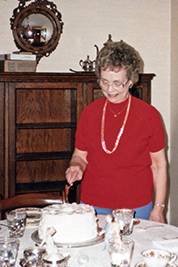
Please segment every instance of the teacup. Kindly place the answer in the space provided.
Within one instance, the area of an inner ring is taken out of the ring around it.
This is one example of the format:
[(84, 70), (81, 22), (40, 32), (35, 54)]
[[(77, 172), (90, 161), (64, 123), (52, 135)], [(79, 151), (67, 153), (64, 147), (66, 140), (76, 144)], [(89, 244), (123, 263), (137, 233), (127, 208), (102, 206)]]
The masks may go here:
[(150, 250), (145, 250), (141, 252), (142, 255), (145, 263), (146, 265), (146, 267), (153, 267), (157, 266), (161, 267), (165, 267), (169, 264), (173, 263), (176, 259), (177, 257), (174, 253), (170, 253), (169, 251), (158, 249), (148, 249)]

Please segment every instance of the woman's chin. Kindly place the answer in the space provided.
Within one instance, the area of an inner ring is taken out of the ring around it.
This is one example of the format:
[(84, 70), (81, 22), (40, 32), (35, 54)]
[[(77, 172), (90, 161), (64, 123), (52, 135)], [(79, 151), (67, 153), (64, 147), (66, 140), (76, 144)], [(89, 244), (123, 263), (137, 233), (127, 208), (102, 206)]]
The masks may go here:
[(117, 103), (122, 102), (122, 99), (117, 95), (111, 95), (113, 96), (109, 95), (107, 97), (108, 101), (112, 102), (113, 103)]

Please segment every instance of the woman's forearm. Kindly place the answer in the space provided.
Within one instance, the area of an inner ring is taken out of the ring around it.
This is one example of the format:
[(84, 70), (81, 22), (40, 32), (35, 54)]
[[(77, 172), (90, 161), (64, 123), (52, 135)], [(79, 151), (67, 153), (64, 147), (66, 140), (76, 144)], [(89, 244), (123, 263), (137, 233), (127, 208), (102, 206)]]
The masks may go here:
[(82, 171), (84, 172), (86, 168), (87, 164), (87, 162), (83, 160), (80, 156), (74, 155), (73, 155), (70, 162), (70, 166), (79, 166)]
[(167, 167), (166, 160), (164, 152), (164, 150), (161, 150), (161, 151), (154, 153), (150, 153), (152, 161), (152, 165), (151, 167), (153, 175), (154, 196), (154, 207), (150, 215), (150, 220), (161, 222), (164, 222), (164, 217), (163, 212), (165, 203), (167, 184)]
[(87, 152), (85, 151), (81, 151), (75, 148), (73, 155), (70, 162), (70, 166), (66, 171), (66, 178), (69, 184), (72, 185), (73, 183), (74, 182), (78, 180), (82, 180), (84, 171), (85, 171), (87, 164)]

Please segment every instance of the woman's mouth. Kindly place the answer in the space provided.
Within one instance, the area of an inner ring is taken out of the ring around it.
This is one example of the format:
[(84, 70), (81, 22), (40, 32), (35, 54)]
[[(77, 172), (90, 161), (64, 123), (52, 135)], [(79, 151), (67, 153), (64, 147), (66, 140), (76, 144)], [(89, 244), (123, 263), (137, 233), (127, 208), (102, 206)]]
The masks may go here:
[(119, 95), (117, 93), (113, 94), (109, 94), (108, 92), (108, 97), (113, 98), (117, 97)]

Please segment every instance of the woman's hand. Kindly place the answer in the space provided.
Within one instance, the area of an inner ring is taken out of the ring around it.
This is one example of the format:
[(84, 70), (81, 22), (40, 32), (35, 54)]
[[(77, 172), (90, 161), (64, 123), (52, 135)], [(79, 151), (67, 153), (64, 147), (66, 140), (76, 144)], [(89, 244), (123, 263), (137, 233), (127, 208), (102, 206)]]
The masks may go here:
[(150, 215), (149, 220), (162, 223), (165, 223), (163, 212), (163, 208), (159, 207), (157, 207), (155, 206), (151, 212)]
[(69, 184), (72, 185), (75, 181), (80, 180), (78, 181), (82, 180), (83, 174), (85, 170), (88, 163), (86, 157), (87, 159), (87, 151), (82, 151), (75, 148), (70, 164), (70, 166), (66, 171), (66, 178)]
[(74, 182), (78, 180), (82, 180), (83, 174), (83, 172), (80, 166), (70, 166), (66, 171), (66, 176), (67, 182), (71, 185), (73, 185)]

